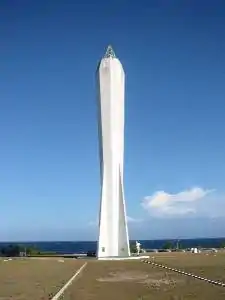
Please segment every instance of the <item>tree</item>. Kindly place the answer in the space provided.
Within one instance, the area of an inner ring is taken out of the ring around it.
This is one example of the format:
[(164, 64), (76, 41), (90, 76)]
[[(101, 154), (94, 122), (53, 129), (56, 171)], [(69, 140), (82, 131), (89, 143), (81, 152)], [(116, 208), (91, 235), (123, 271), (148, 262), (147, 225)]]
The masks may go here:
[(178, 249), (184, 249), (184, 248), (183, 244), (179, 242), (178, 247), (179, 245)]
[(130, 252), (133, 253), (137, 253), (137, 251), (136, 244), (130, 244)]
[(167, 241), (163, 246), (162, 248), (165, 249), (173, 249), (174, 247), (172, 242), (171, 241)]
[(220, 248), (225, 248), (225, 241), (223, 241), (222, 243), (221, 241)]
[(174, 248), (177, 250), (181, 249), (179, 250), (183, 249), (184, 249), (184, 248), (181, 242), (179, 241), (181, 240), (177, 240), (176, 243), (176, 245), (173, 245), (173, 249)]
[(14, 257), (19, 256), (21, 251), (21, 247), (18, 245), (10, 245), (3, 247), (1, 250), (1, 255), (3, 256), (10, 257)]
[(35, 247), (30, 247), (32, 246), (26, 248), (26, 253), (28, 256), (33, 255), (40, 255), (41, 254), (39, 250)]

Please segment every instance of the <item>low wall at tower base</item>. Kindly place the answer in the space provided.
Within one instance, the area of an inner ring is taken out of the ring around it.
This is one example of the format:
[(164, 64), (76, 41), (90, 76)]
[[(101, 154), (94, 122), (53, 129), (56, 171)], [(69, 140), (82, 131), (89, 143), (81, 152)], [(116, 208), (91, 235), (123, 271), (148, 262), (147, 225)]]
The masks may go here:
[(148, 256), (131, 256), (127, 257), (99, 257), (96, 259), (101, 260), (131, 260), (146, 259), (150, 257)]

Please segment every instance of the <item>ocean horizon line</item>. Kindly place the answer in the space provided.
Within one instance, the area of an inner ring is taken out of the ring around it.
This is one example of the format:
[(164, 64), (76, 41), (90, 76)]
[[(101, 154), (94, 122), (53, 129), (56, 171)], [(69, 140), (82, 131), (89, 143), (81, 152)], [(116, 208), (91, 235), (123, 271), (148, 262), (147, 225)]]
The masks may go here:
[[(0, 240), (0, 243), (96, 243), (99, 241), (95, 240)], [(128, 241), (132, 242), (137, 240), (140, 241), (163, 241), (168, 240), (172, 241), (183, 240), (196, 240), (217, 239), (215, 240), (221, 239), (225, 239), (225, 236), (215, 237), (216, 236), (212, 237), (187, 237), (168, 238), (170, 237), (163, 238), (147, 239), (131, 239)]]

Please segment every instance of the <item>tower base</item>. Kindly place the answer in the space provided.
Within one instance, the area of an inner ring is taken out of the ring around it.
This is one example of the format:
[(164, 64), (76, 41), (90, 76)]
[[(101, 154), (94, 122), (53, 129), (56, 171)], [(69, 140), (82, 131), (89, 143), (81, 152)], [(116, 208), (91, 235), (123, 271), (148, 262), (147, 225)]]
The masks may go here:
[(136, 260), (143, 259), (147, 259), (150, 257), (148, 256), (129, 256), (127, 257), (99, 257), (96, 259), (101, 260), (107, 260), (105, 261), (114, 260), (118, 260), (116, 261), (123, 260)]

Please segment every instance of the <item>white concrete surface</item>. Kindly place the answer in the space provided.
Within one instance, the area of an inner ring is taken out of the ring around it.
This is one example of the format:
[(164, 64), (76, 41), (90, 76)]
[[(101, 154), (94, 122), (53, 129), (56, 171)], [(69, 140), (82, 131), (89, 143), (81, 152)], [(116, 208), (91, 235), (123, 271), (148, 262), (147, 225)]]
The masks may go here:
[(148, 260), (149, 256), (129, 256), (127, 257), (101, 257), (97, 259), (102, 260), (139, 260), (145, 258), (145, 259), (147, 258)]
[(130, 251), (127, 225), (125, 201), (124, 196), (123, 172), (124, 164), (124, 117), (125, 75), (121, 62), (116, 57), (111, 47), (109, 46), (105, 55), (101, 60), (98, 66), (97, 73), (98, 105), (98, 118), (99, 138), (101, 185), (100, 213), (99, 214), (99, 233), (97, 255), (98, 258), (107, 257), (126, 257), (130, 256)]

